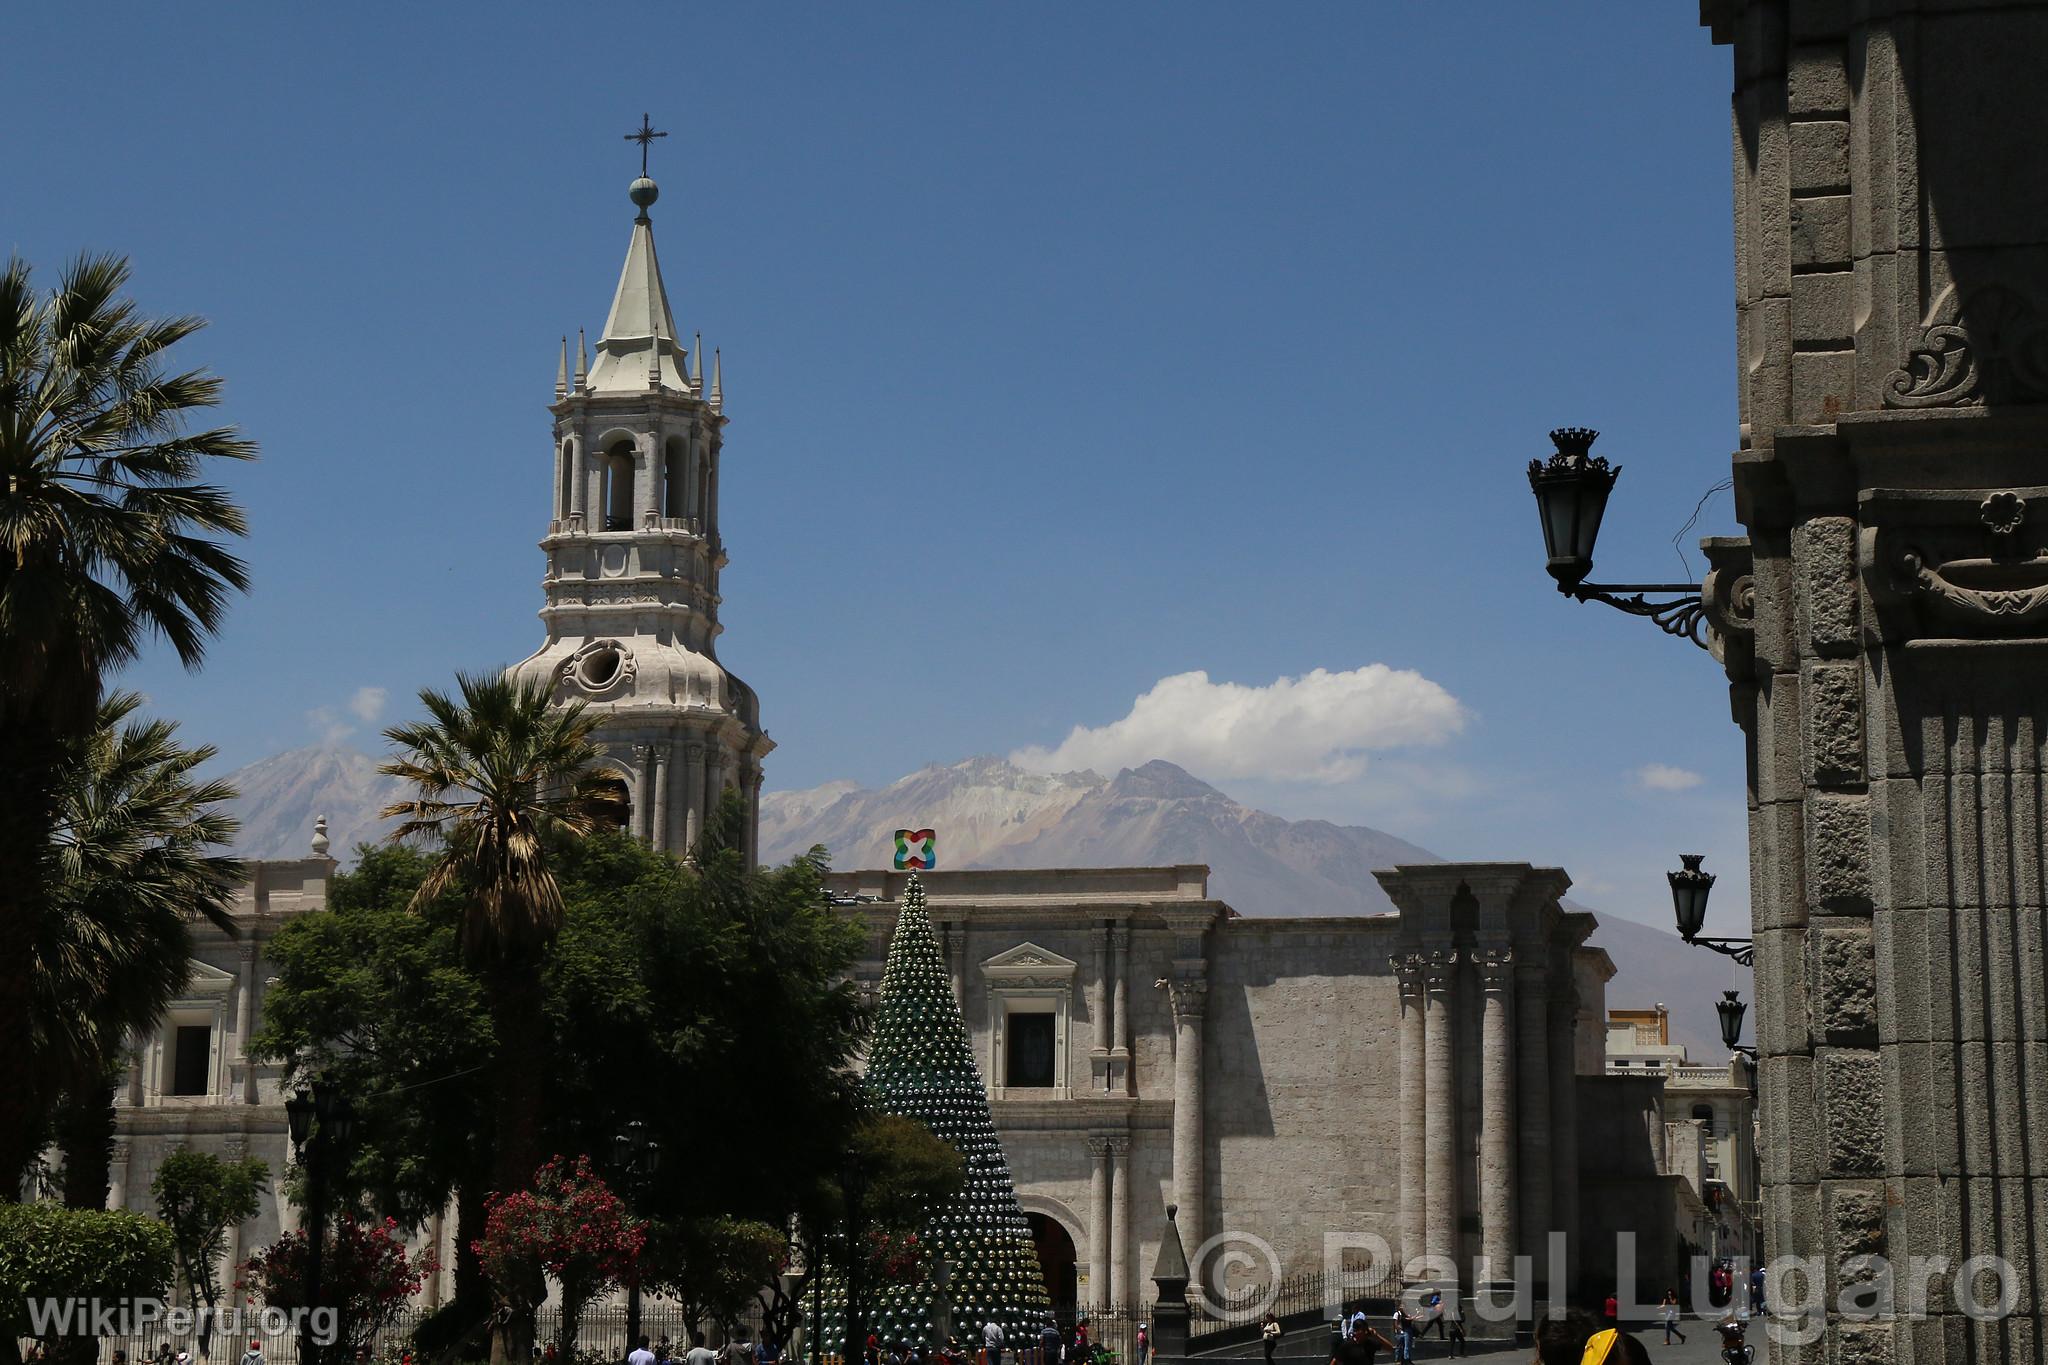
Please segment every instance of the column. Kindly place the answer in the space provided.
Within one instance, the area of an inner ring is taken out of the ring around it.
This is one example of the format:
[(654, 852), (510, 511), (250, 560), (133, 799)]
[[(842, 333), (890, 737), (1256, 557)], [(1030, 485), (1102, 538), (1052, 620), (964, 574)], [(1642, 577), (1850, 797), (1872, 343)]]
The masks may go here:
[(1086, 1143), (1090, 1164), (1089, 1246), (1088, 1253), (1090, 1271), (1087, 1302), (1095, 1306), (1105, 1306), (1113, 1301), (1110, 1285), (1110, 1207), (1111, 1191), (1110, 1146), (1107, 1137), (1090, 1136)]
[(570, 478), (571, 500), (568, 516), (573, 520), (582, 521), (586, 516), (588, 489), (588, 474), (584, 453), (584, 443), (581, 437), (571, 437), (568, 457), (571, 467)]
[[(1169, 990), (1175, 1025), (1173, 1135), (1173, 1185), (1179, 1212), (1176, 1219), (1186, 1251), (1193, 1257), (1204, 1237), (1204, 1192), (1202, 1035), (1208, 983), (1204, 976), (1180, 975), (1172, 978)], [(1194, 1267), (1199, 1279), (1201, 1267)]]
[(1419, 953), (1391, 958), (1397, 977), (1400, 1007), (1398, 1094), (1400, 1256), (1405, 1264), (1425, 1254), (1426, 1148), (1424, 1129), (1425, 1022), (1423, 990), (1423, 959)]
[(1553, 1272), (1563, 1282), (1552, 1287), (1552, 1297), (1561, 1298), (1574, 1286), (1579, 1276), (1570, 1258), (1575, 1256), (1579, 1239), (1577, 1111), (1575, 1040), (1578, 1010), (1577, 990), (1565, 985), (1551, 992), (1548, 1037), (1550, 1060), (1552, 1156), (1552, 1200), (1555, 1229), (1564, 1232), (1567, 1262), (1561, 1274)]
[(756, 865), (759, 860), (758, 832), (760, 797), (763, 778), (759, 759), (750, 757), (744, 768), (742, 792), (746, 805), (746, 844), (747, 862), (750, 867)]
[(132, 1144), (128, 1138), (118, 1137), (113, 1141), (109, 1173), (109, 1185), (108, 1208), (112, 1210), (125, 1209)]
[(659, 491), (662, 469), (662, 460), (659, 433), (649, 433), (636, 442), (636, 462), (638, 470), (635, 486), (634, 528), (639, 529), (658, 517), (660, 508)]
[[(254, 1249), (245, 1245), (246, 1224), (237, 1223), (226, 1230), (223, 1249), (225, 1264), (220, 1267), (219, 1283), (224, 1286), (232, 1286), (237, 1278), (236, 1269)], [(248, 1141), (247, 1136), (238, 1134), (229, 1137), (225, 1144), (225, 1160), (230, 1163), (239, 1163), (248, 1156)]]
[(1131, 971), (1131, 931), (1128, 921), (1117, 921), (1112, 930), (1113, 977), (1114, 983), (1111, 1026), (1110, 1077), (1112, 1093), (1129, 1095), (1133, 1091), (1135, 1078), (1132, 1066), (1129, 994)]
[(706, 758), (706, 788), (705, 819), (708, 824), (714, 817), (720, 803), (727, 780), (726, 774), (729, 758), (721, 742), (714, 741), (708, 746)]
[(1458, 1132), (1454, 1078), (1454, 1017), (1453, 1012), (1455, 951), (1441, 946), (1428, 952), (1424, 964), (1425, 1014), (1424, 1089), (1425, 1187), (1424, 1253), (1438, 1263), (1429, 1270), (1430, 1279), (1450, 1278), (1458, 1249)]
[(1481, 947), (1477, 961), (1483, 993), (1482, 1012), (1481, 1134), (1479, 1157), (1480, 1253), (1485, 1262), (1480, 1281), (1504, 1284), (1512, 1281), (1515, 1237), (1514, 1061), (1512, 1007), (1512, 953), (1505, 945)]
[(631, 746), (634, 760), (640, 774), (639, 795), (633, 813), (635, 835), (644, 842), (652, 844), (652, 816), (654, 803), (655, 773), (654, 745), (642, 743)]
[(1112, 1037), (1109, 1000), (1110, 949), (1108, 928), (1106, 922), (1096, 928), (1092, 957), (1093, 973), (1087, 988), (1087, 1002), (1092, 1024), (1092, 1044), (1090, 1058), (1091, 1089), (1105, 1092), (1108, 1088), (1108, 1063)]
[(1555, 1224), (1552, 1203), (1552, 1143), (1548, 1044), (1546, 1034), (1548, 992), (1544, 963), (1525, 952), (1517, 965), (1516, 1002), (1517, 1016), (1516, 1043), (1519, 1071), (1516, 1089), (1519, 1119), (1520, 1250), (1532, 1258), (1538, 1283), (1547, 1283), (1547, 1237)]
[(237, 1007), (237, 1041), (243, 1070), (240, 1100), (245, 1104), (257, 1103), (256, 1061), (249, 1046), (254, 1027), (254, 1009), (256, 990), (257, 945), (252, 925), (249, 938), (239, 945), (240, 974)]
[(1112, 1166), (1110, 1224), (1109, 1281), (1097, 1301), (1113, 1306), (1134, 1304), (1130, 1290), (1130, 1242), (1131, 1198), (1129, 1166), (1130, 1137), (1116, 1134), (1108, 1139)]
[(144, 1076), (146, 1045), (138, 1040), (131, 1040), (127, 1072), (125, 1103), (131, 1107), (141, 1107), (144, 1102)]
[(654, 807), (651, 820), (651, 846), (658, 851), (667, 850), (669, 838), (669, 799), (672, 782), (669, 771), (667, 747), (666, 742), (649, 745), (649, 768), (654, 780)]
[(685, 849), (692, 857), (702, 831), (705, 745), (700, 740), (692, 739), (684, 743), (685, 766), (682, 792), (685, 826)]

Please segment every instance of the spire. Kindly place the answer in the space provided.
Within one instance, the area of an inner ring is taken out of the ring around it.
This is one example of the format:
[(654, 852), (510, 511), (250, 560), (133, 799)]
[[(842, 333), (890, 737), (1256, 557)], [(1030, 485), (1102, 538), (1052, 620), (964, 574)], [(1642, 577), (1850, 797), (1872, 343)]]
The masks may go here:
[(690, 357), (690, 380), (692, 389), (701, 397), (703, 393), (703, 375), (701, 357), (703, 346), (701, 332), (694, 335), (694, 344)]
[(588, 389), (588, 352), (583, 329), (579, 328), (579, 341), (577, 351), (578, 356), (575, 374), (575, 390), (582, 393)]
[(562, 339), (557, 378), (555, 384), (555, 396), (557, 400), (564, 398), (568, 391), (568, 349), (565, 334)]
[(632, 228), (625, 262), (598, 348), (598, 356), (588, 384), (592, 392), (640, 392), (663, 387), (686, 392), (686, 379), (678, 367), (678, 348), (673, 320), (660, 272), (648, 209), (658, 197), (658, 186), (644, 176), (633, 182), (628, 194), (639, 211)]
[(723, 391), (722, 386), (722, 364), (721, 351), (715, 348), (710, 392), (708, 401), (714, 409), (722, 412)]

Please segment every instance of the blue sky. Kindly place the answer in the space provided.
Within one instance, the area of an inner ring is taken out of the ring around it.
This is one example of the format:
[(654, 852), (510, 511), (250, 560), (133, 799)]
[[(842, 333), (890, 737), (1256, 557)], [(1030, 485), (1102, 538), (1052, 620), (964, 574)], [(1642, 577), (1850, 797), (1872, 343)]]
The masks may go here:
[[(636, 154), (621, 136), (652, 112), (657, 233), (677, 322), (725, 351), (725, 660), (763, 695), (773, 787), (890, 779), (926, 762), (1021, 750), (1116, 759), (1222, 709), (1257, 722), (1166, 756), (1279, 813), (1377, 825), (1451, 856), (1563, 864), (1594, 906), (1664, 923), (1663, 874), (1683, 847), (1724, 872), (1717, 919), (1744, 910), (1741, 746), (1717, 667), (1693, 647), (1549, 589), (1523, 467), (1555, 424), (1591, 424), (1624, 467), (1595, 577), (1683, 578), (1672, 537), (1725, 472), (1736, 435), (1727, 114), (1728, 62), (1682, 4), (1027, 6), (111, 6), (84, 22), (59, 6), (10, 17), (9, 141), (0, 148), (0, 237), (48, 274), (80, 248), (130, 255), (144, 305), (212, 319), (184, 356), (227, 377), (226, 413), (263, 444), (264, 461), (226, 476), (252, 512), (255, 584), (197, 676), (155, 651), (128, 680), (236, 764), (352, 727), (366, 748), (420, 687), (535, 647), (556, 338), (601, 324), (627, 238)], [(1709, 499), (1694, 535), (1733, 530), (1727, 494)], [(1276, 679), (1383, 669), (1275, 690)]]

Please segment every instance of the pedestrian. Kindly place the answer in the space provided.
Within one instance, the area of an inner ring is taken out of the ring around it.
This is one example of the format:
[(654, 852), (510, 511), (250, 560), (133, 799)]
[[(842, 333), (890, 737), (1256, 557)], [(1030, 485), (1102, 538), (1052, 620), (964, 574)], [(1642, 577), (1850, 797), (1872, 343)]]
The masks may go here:
[(1041, 1365), (1059, 1365), (1062, 1353), (1062, 1337), (1058, 1326), (1049, 1319), (1039, 1333), (1039, 1349)]
[(118, 1348), (113, 1351), (111, 1358), (110, 1365), (126, 1365), (127, 1357), (126, 1351)]
[(638, 1337), (634, 1349), (630, 1351), (626, 1359), (626, 1365), (657, 1365), (656, 1357), (649, 1347), (649, 1337), (643, 1334)]
[(1378, 1348), (1396, 1349), (1395, 1344), (1364, 1322), (1357, 1322), (1346, 1336), (1339, 1340), (1333, 1348), (1330, 1365), (1373, 1365)]
[(1604, 1325), (1608, 1327), (1618, 1327), (1618, 1298), (1614, 1292), (1610, 1292), (1604, 1300), (1602, 1313)]
[(1446, 1328), (1444, 1318), (1444, 1298), (1440, 1289), (1432, 1289), (1424, 1301), (1426, 1316), (1417, 1338), (1426, 1337), (1432, 1328), (1436, 1330), (1439, 1340), (1446, 1340)]
[(1282, 1333), (1281, 1325), (1276, 1315), (1270, 1310), (1265, 1313), (1261, 1326), (1261, 1337), (1266, 1365), (1272, 1365)]
[(1077, 1365), (1090, 1365), (1093, 1355), (1091, 1331), (1088, 1319), (1083, 1315), (1077, 1319), (1074, 1333), (1073, 1348), (1073, 1358)]
[(755, 1365), (779, 1365), (782, 1354), (781, 1345), (773, 1334), (764, 1332), (756, 1345), (754, 1353)]
[(1686, 1338), (1680, 1327), (1680, 1309), (1676, 1288), (1668, 1288), (1661, 1305), (1665, 1345), (1670, 1345), (1674, 1336), (1681, 1345)]
[(1455, 1294), (1445, 1306), (1444, 1319), (1448, 1325), (1450, 1354), (1460, 1357), (1466, 1356), (1466, 1334), (1462, 1324), (1462, 1316), (1457, 1299)]
[(726, 1343), (721, 1352), (728, 1365), (754, 1365), (755, 1349), (746, 1324), (735, 1324), (732, 1336)]
[(1141, 1323), (1137, 1329), (1135, 1339), (1135, 1365), (1147, 1365), (1148, 1358), (1150, 1353), (1150, 1339), (1149, 1324)]
[(984, 1365), (1001, 1365), (1004, 1346), (1004, 1334), (1000, 1325), (992, 1319), (985, 1323), (983, 1330), (983, 1343)]
[[(239, 1365), (267, 1365), (266, 1359), (263, 1353), (260, 1340), (256, 1339), (251, 1339), (247, 1350), (240, 1359)], [(363, 1355), (367, 1357), (367, 1346), (363, 1351)]]
[(1395, 1332), (1393, 1343), (1396, 1361), (1404, 1362), (1413, 1361), (1416, 1336), (1415, 1321), (1405, 1308), (1397, 1305), (1393, 1317)]
[(1750, 1307), (1753, 1315), (1765, 1314), (1765, 1296), (1766, 1270), (1761, 1264), (1751, 1270), (1749, 1279), (1750, 1287)]
[[(717, 1365), (717, 1354), (706, 1345), (706, 1337), (702, 1329), (691, 1333), (691, 1347), (684, 1358), (688, 1365)], [(640, 1365), (640, 1363), (629, 1361), (629, 1365)], [(646, 1341), (643, 1337), (642, 1341), (643, 1347)]]
[(1646, 1350), (1636, 1338), (1615, 1328), (1604, 1328), (1587, 1339), (1581, 1358), (1582, 1365), (1649, 1365), (1650, 1359)]

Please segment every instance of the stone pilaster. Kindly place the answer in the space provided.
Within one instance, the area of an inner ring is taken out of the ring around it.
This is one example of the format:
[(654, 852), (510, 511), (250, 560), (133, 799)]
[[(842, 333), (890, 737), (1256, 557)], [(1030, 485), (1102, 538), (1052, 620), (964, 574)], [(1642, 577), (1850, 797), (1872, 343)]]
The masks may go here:
[(659, 852), (668, 848), (669, 828), (669, 801), (671, 782), (668, 759), (668, 744), (662, 742), (649, 744), (647, 764), (653, 793), (652, 797), (653, 807), (650, 820), (650, 845)]
[(1565, 974), (1551, 990), (1548, 1036), (1551, 1092), (1552, 1202), (1555, 1229), (1565, 1237), (1566, 1273), (1559, 1278), (1552, 1267), (1553, 1280), (1563, 1279), (1550, 1287), (1553, 1298), (1564, 1298), (1577, 1284), (1576, 1251), (1579, 1241), (1579, 1161), (1577, 1123), (1576, 1035), (1579, 1007), (1576, 989), (1570, 984), (1568, 959), (1560, 969)]
[(704, 773), (706, 746), (701, 740), (692, 738), (683, 742), (684, 776), (682, 789), (684, 805), (684, 833), (685, 851), (692, 855), (702, 834), (704, 813), (703, 795), (705, 783)]
[(1398, 1101), (1400, 1255), (1405, 1264), (1425, 1255), (1426, 1179), (1426, 1146), (1423, 1118), (1425, 1111), (1425, 1008), (1423, 984), (1424, 960), (1420, 954), (1408, 954), (1391, 959), (1397, 975), (1400, 1006), (1399, 1096)]
[(1112, 1169), (1109, 1139), (1102, 1136), (1091, 1136), (1086, 1141), (1090, 1172), (1089, 1239), (1088, 1255), (1089, 1273), (1088, 1303), (1103, 1307), (1112, 1302), (1110, 1258)]
[(109, 1186), (108, 1209), (118, 1210), (126, 1208), (132, 1153), (132, 1141), (125, 1137), (118, 1137), (113, 1141), (109, 1173)]
[(1486, 1283), (1511, 1281), (1516, 1244), (1514, 1217), (1516, 1191), (1513, 1016), (1512, 1007), (1512, 953), (1506, 946), (1480, 947), (1475, 960), (1482, 990), (1481, 1087), (1481, 1123), (1478, 1175), (1481, 1226), (1480, 1249), (1483, 1265), (1478, 1278)]
[(256, 926), (252, 924), (248, 930), (248, 937), (238, 945), (239, 968), (237, 1010), (237, 1046), (241, 1070), (241, 1084), (238, 1098), (243, 1105), (257, 1103), (257, 1063), (249, 1047), (254, 1030), (257, 983), (258, 949)]
[(1425, 1187), (1424, 1252), (1434, 1263), (1428, 1277), (1440, 1281), (1454, 1276), (1459, 1247), (1459, 1138), (1457, 1116), (1455, 1017), (1456, 952), (1439, 946), (1426, 952), (1423, 968), (1425, 1000), (1424, 1097), (1423, 1125), (1425, 1138)]
[(1178, 1210), (1177, 1222), (1185, 1245), (1198, 1250), (1205, 1235), (1205, 1155), (1203, 1141), (1203, 1035), (1209, 982), (1205, 976), (1183, 975), (1172, 978), (1169, 987), (1175, 1026), (1173, 1134), (1173, 1182)]
[(1134, 1088), (1135, 1077), (1131, 1062), (1130, 978), (1131, 974), (1131, 930), (1127, 920), (1117, 920), (1111, 930), (1111, 948), (1114, 966), (1114, 987), (1111, 1012), (1110, 1091), (1115, 1094), (1130, 1094)]
[(1086, 1000), (1091, 1019), (1092, 1035), (1090, 1062), (1091, 1090), (1105, 1093), (1109, 1087), (1109, 1058), (1112, 1038), (1110, 1008), (1111, 949), (1109, 931), (1107, 925), (1097, 925), (1092, 935), (1092, 974), (1087, 984)]
[(643, 842), (652, 844), (655, 773), (655, 748), (651, 743), (636, 743), (630, 747), (635, 769), (638, 775), (637, 796), (633, 808), (633, 833)]
[(1109, 1279), (1105, 1292), (1098, 1296), (1100, 1301), (1116, 1307), (1133, 1304), (1130, 1287), (1131, 1273), (1131, 1232), (1132, 1198), (1130, 1171), (1130, 1137), (1115, 1134), (1108, 1139), (1111, 1162), (1111, 1193)]

